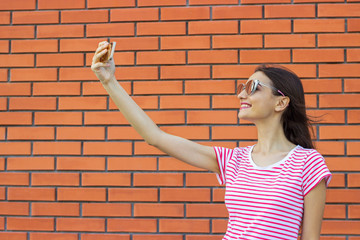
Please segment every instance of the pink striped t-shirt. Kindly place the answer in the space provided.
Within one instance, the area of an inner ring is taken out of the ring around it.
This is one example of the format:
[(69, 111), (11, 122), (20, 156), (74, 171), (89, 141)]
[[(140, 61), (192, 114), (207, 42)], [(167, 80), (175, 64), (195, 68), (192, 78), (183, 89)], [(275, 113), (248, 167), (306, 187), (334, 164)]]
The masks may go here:
[(298, 145), (293, 149), (289, 153), (285, 158), (267, 167), (260, 167), (255, 164), (251, 157), (251, 153), (254, 146), (231, 149), (220, 147), (214, 147), (216, 154), (220, 171), (217, 177), (220, 183), (226, 185), (225, 199), (225, 203), (229, 213), (229, 218), (227, 231), (222, 240), (259, 239), (284, 239), (288, 240), (297, 239), (303, 215), (304, 197), (309, 192), (325, 177), (326, 187), (331, 179), (331, 174), (325, 163), (323, 156), (314, 149), (307, 149)]

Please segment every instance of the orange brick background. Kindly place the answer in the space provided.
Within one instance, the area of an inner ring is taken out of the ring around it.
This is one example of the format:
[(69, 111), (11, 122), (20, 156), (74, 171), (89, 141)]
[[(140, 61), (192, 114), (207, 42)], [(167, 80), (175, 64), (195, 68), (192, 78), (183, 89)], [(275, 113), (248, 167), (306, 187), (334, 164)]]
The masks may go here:
[(255, 142), (256, 134), (254, 126), (236, 119), (239, 105), (235, 92), (238, 81), (247, 79), (258, 63), (269, 62), (280, 63), (295, 71), (303, 80), (309, 114), (322, 117), (322, 122), (315, 125), (316, 144), (333, 173), (333, 179), (328, 190), (321, 240), (360, 240), (360, 1), (356, 0), (65, 0), (58, 1), (40, 0), (0, 0), (0, 240), (220, 240), (226, 229), (227, 213), (223, 203), (224, 189), (218, 185), (215, 175), (185, 164), (167, 156), (146, 144), (121, 115), (90, 69), (91, 59), (99, 41), (117, 41), (115, 57), (117, 66), (116, 76), (126, 90), (157, 124), (165, 131), (205, 144), (229, 147), (244, 146)]

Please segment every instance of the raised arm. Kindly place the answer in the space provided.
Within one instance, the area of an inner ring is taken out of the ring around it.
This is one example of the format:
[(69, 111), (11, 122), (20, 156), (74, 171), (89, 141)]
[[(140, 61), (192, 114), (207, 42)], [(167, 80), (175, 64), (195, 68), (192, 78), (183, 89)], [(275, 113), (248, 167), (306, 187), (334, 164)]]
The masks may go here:
[(192, 141), (163, 132), (146, 114), (133, 100), (121, 86), (116, 79), (114, 75), (115, 71), (114, 59), (104, 62), (100, 62), (100, 58), (107, 52), (107, 42), (101, 42), (98, 47), (94, 55), (91, 68), (101, 82), (111, 98), (127, 120), (144, 139), (149, 144), (156, 147), (165, 153), (169, 155), (194, 166), (215, 172), (219, 172), (218, 166), (214, 150), (210, 147), (199, 144)]

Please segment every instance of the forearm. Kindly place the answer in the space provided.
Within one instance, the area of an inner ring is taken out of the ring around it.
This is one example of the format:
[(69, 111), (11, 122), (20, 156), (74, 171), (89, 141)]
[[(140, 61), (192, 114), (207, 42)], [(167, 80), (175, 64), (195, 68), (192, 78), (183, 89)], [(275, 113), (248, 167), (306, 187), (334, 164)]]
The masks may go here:
[(117, 81), (114, 77), (107, 83), (103, 85), (105, 89), (120, 111), (128, 121), (134, 128), (144, 139), (149, 145), (154, 145), (156, 140), (157, 136), (161, 131), (158, 127), (147, 115), (134, 101), (127, 93)]

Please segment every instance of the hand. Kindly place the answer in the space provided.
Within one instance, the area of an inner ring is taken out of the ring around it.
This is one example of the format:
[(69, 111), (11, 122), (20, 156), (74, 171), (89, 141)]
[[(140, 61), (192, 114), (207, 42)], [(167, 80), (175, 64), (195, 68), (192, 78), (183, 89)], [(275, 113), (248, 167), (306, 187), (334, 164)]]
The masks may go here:
[(98, 78), (102, 83), (102, 84), (106, 84), (112, 79), (114, 79), (115, 68), (115, 64), (113, 58), (109, 60), (104, 62), (100, 62), (100, 58), (107, 52), (107, 47), (109, 43), (105, 41), (101, 42), (100, 42), (92, 60), (92, 63), (91, 68)]

